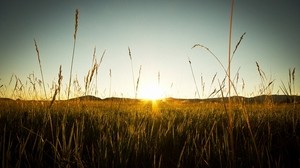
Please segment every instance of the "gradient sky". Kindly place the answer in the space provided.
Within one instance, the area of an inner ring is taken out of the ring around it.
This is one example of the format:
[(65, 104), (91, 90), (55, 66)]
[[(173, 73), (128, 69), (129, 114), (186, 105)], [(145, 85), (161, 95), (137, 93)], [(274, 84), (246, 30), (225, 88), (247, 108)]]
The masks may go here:
[[(0, 85), (1, 97), (10, 97), (15, 82), (9, 83), (12, 74), (17, 75), (25, 84), (29, 75), (33, 73), (41, 80), (41, 76), (33, 39), (38, 42), (47, 91), (50, 97), (50, 88), (52, 83), (57, 81), (58, 68), (62, 64), (64, 91), (68, 83), (73, 44), (74, 22), (75, 11), (78, 7), (80, 13), (73, 72), (73, 80), (76, 75), (83, 88), (84, 78), (91, 66), (94, 46), (97, 48), (97, 59), (99, 60), (104, 50), (106, 51), (98, 76), (98, 96), (103, 98), (110, 96), (134, 97), (133, 85), (130, 60), (127, 47), (131, 48), (135, 78), (137, 78), (140, 64), (142, 66), (140, 88), (153, 84), (157, 84), (158, 72), (160, 73), (160, 84), (167, 96), (186, 98), (195, 98), (195, 87), (188, 60), (188, 56), (192, 63), (197, 84), (200, 91), (201, 98), (207, 97), (215, 88), (219, 88), (218, 80), (211, 86), (212, 77), (217, 73), (217, 79), (221, 82), (224, 77), (224, 72), (216, 60), (205, 50), (201, 48), (190, 49), (195, 44), (201, 44), (207, 47), (227, 66), (230, 0), (181, 0), (151, 0), (145, 1), (141, 0), (79, 1), (48, 1), (16, 1), (0, 1)], [(232, 65), (232, 75), (234, 76), (239, 68), (239, 82), (237, 89), (239, 94), (245, 96), (258, 95), (261, 82), (255, 62), (257, 61), (268, 78), (274, 81), (273, 93), (284, 94), (280, 91), (281, 81), (287, 84), (289, 68), (296, 68), (296, 95), (300, 90), (300, 46), (300, 1), (294, 0), (265, 0), (237, 1), (234, 8), (232, 42), (233, 48), (239, 40), (241, 35), (247, 32), (236, 53)], [(206, 85), (203, 93), (201, 84), (201, 75)], [(109, 71), (111, 68), (111, 95), (109, 95), (110, 85)], [(243, 78), (245, 85), (245, 89), (241, 90)]]

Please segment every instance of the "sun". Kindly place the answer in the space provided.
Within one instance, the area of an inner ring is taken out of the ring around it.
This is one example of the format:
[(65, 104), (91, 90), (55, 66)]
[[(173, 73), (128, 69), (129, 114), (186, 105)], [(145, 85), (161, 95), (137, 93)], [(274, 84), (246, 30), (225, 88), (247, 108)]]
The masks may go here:
[(142, 87), (141, 87), (140, 91), (139, 96), (141, 99), (150, 100), (157, 100), (165, 98), (164, 91), (162, 88), (157, 85), (147, 85)]

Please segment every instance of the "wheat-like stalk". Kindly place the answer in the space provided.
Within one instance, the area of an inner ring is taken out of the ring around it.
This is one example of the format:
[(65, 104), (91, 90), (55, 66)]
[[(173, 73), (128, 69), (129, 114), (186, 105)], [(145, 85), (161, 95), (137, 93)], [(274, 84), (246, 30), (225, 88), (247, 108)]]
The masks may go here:
[(136, 90), (135, 81), (133, 68), (133, 64), (132, 61), (133, 63), (132, 58), (131, 51), (129, 47), (128, 48), (129, 57), (131, 62), (131, 67), (132, 73), (133, 83), (134, 95), (136, 95)]
[(93, 77), (97, 69), (98, 65), (96, 61), (92, 61), (95, 63), (93, 63), (91, 68), (92, 69), (88, 70), (88, 73), (86, 77), (85, 78), (85, 94), (86, 96), (89, 92), (90, 86), (92, 82)]
[[(229, 30), (229, 34), (228, 49), (228, 71), (227, 69), (228, 77), (228, 89), (229, 99), (230, 101), (231, 91), (231, 48), (232, 32), (232, 28), (233, 14), (234, 4), (234, 0), (231, 0), (230, 21)], [(233, 144), (232, 147), (233, 149)]]
[(137, 97), (138, 89), (140, 80), (141, 70), (142, 69), (142, 65), (140, 65), (138, 79), (137, 80), (137, 84), (135, 90), (135, 100)]
[(206, 96), (205, 95), (205, 84), (202, 73), (201, 74), (201, 78), (200, 76), (201, 80), (202, 92), (202, 97)]
[(60, 65), (59, 69), (58, 78), (58, 82), (57, 82), (58, 84), (55, 88), (54, 94), (50, 103), (49, 108), (51, 108), (56, 99), (57, 93), (59, 97), (60, 100), (60, 96), (61, 84), (63, 78), (62, 73), (62, 66)]
[(72, 76), (73, 64), (75, 52), (76, 41), (78, 28), (79, 12), (78, 8), (77, 10), (76, 8), (75, 19), (75, 30), (73, 35), (74, 41), (73, 46), (72, 57), (71, 64), (70, 73), (69, 84), (68, 88), (67, 99), (69, 99), (70, 94), (70, 90), (71, 86)]
[(95, 83), (96, 86), (95, 91), (95, 95), (99, 94), (98, 93), (98, 69), (99, 69), (101, 64), (103, 60), (103, 58), (105, 54), (106, 50), (103, 51), (105, 52), (103, 52), (101, 57), (98, 63), (97, 62), (96, 73), (96, 85)]
[(63, 78), (62, 73), (62, 66), (60, 65), (58, 76), (58, 86), (59, 100), (60, 98), (61, 84)]
[(76, 9), (75, 18), (75, 27), (74, 36), (74, 40), (76, 40), (78, 28), (79, 15), (79, 11), (80, 10)]
[(43, 74), (42, 67), (41, 63), (39, 49), (36, 41), (34, 38), (34, 42), (37, 55), (39, 65), (41, 74), (43, 87), (45, 96), (46, 100), (47, 99), (47, 95), (46, 92), (44, 79)]
[(210, 84), (209, 91), (210, 95), (206, 98), (209, 98), (214, 94), (216, 93), (216, 87), (213, 91), (212, 93), (211, 91), (212, 87), (217, 75), (217, 73), (214, 74), (216, 75), (214, 75)]
[(295, 84), (294, 86), (295, 80), (295, 68), (293, 68), (292, 75), (292, 79), (293, 91), (295, 95)]
[(196, 87), (196, 91), (200, 99), (200, 95), (196, 81), (193, 69), (192, 64), (189, 57), (188, 58), (188, 59), (190, 67), (192, 74), (195, 86)]
[(237, 44), (236, 45), (234, 50), (230, 59), (230, 64), (232, 61), (233, 57), (241, 42), (246, 34), (246, 32), (244, 32), (240, 38)]

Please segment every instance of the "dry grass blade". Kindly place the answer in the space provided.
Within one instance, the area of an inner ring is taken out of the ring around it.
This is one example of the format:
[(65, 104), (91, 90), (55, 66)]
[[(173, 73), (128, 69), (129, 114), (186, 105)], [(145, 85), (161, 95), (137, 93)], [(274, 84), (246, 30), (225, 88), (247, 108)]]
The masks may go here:
[(221, 62), (215, 54), (207, 47), (203, 45), (199, 44), (195, 44), (191, 49), (195, 48), (196, 47), (200, 47), (205, 49), (216, 59), (223, 69), (224, 71), (227, 75), (228, 76), (227, 70), (225, 68)]
[(94, 47), (93, 56), (92, 61), (92, 65), (93, 67), (94, 63), (98, 62), (96, 60), (96, 47)]
[(295, 68), (293, 68), (292, 75), (292, 79), (293, 91), (295, 95)]
[(61, 83), (63, 78), (62, 73), (62, 68), (61, 64), (59, 68), (58, 79), (58, 85), (56, 86), (54, 94), (50, 103), (49, 108), (51, 108), (56, 99), (57, 94), (59, 94), (59, 98), (60, 97)]
[(128, 49), (130, 60), (132, 60), (131, 51), (129, 46)]
[(62, 73), (62, 66), (60, 65), (58, 77), (58, 86), (59, 100), (60, 98), (61, 84), (63, 78)]
[(106, 52), (106, 50), (103, 51), (105, 52), (103, 52), (99, 62), (98, 65), (99, 66), (100, 66), (103, 60), (103, 58)]
[(256, 63), (257, 69), (262, 80), (263, 81), (265, 81), (266, 77), (265, 73), (262, 71), (257, 61)]
[(76, 40), (78, 28), (79, 23), (78, 25), (79, 19), (79, 11), (80, 10), (76, 9), (75, 18), (75, 27), (74, 36), (74, 40)]
[(201, 74), (201, 79), (202, 93), (203, 98), (204, 97), (205, 85), (205, 84), (202, 73)]
[(58, 91), (56, 88), (55, 91), (49, 106), (50, 109), (55, 101)]
[(292, 92), (291, 83), (292, 85), (292, 72), (290, 68), (289, 70), (289, 78), (288, 87), (290, 95)]
[(214, 74), (211, 84), (212, 86), (214, 82), (217, 75), (217, 73), (215, 73), (215, 76)]
[[(217, 75), (217, 74), (216, 72), (212, 79), (209, 89), (209, 94), (211, 91), (212, 87)], [(215, 91), (214, 91), (207, 97), (209, 98)], [(214, 90), (216, 90), (215, 88)]]
[[(231, 81), (232, 83), (231, 78), (231, 49), (232, 33), (232, 26), (233, 16), (234, 4), (234, 0), (231, 0), (230, 16), (229, 25), (229, 31), (228, 48), (228, 66), (227, 71), (228, 69), (227, 73), (228, 77), (228, 90), (229, 100), (230, 102), (231, 90)], [(233, 164), (232, 166), (234, 166)]]
[[(226, 75), (225, 79), (227, 77), (228, 77), (230, 82), (230, 84), (234, 85), (234, 84), (231, 79), (230, 76), (230, 74), (228, 72), (229, 68), (227, 71), (221, 62), (215, 54), (207, 47), (203, 45), (199, 44), (195, 44), (191, 49), (195, 48), (196, 47), (200, 47), (206, 49), (218, 62), (224, 71)], [(238, 95), (237, 91), (235, 87), (233, 87), (235, 94)]]
[(292, 79), (294, 83), (295, 80), (295, 68), (293, 68), (292, 75)]
[(217, 90), (215, 88), (214, 91), (207, 97), (209, 98), (213, 95), (217, 93)]
[(237, 44), (236, 45), (230, 60), (230, 64), (236, 51), (244, 37), (246, 33), (245, 31), (242, 36), (240, 38)]
[(136, 89), (135, 94), (135, 98), (137, 98), (138, 88), (140, 80), (141, 71), (142, 67), (142, 65), (140, 65), (138, 78), (137, 81)]
[(89, 70), (87, 76), (85, 78), (85, 94), (86, 96), (89, 92), (90, 86), (92, 82), (93, 77), (95, 73), (97, 70), (98, 64), (97, 66), (97, 61), (93, 60), (92, 68)]
[(294, 70), (289, 69), (289, 77), (288, 81), (287, 86), (285, 85), (283, 81), (281, 81), (282, 86), (279, 86), (280, 90), (286, 95), (289, 96), (293, 96), (291, 95), (295, 94), (295, 87), (294, 83), (295, 79), (295, 68), (292, 69)]
[(105, 54), (106, 50), (103, 51), (105, 52), (103, 52), (101, 57), (98, 63), (97, 62), (96, 73), (95, 79), (96, 77), (96, 82), (95, 87), (96, 85), (95, 90), (95, 95), (97, 95), (98, 91), (98, 70), (103, 60), (103, 58)]
[(70, 73), (69, 84), (68, 88), (67, 99), (69, 99), (70, 95), (71, 83), (72, 79), (72, 75), (73, 65), (75, 52), (76, 40), (78, 28), (79, 12), (78, 8), (77, 10), (76, 8), (75, 19), (75, 24), (74, 39), (73, 48), (72, 55), (71, 64)]
[(131, 53), (130, 47), (128, 47), (128, 51), (131, 63), (132, 76), (133, 80), (133, 85), (134, 95), (138, 94), (136, 92), (135, 80), (133, 68), (132, 54)]
[(14, 74), (12, 74), (10, 78), (9, 85), (10, 85), (12, 81), (14, 76), (16, 75)]
[(43, 87), (45, 96), (46, 100), (47, 99), (47, 95), (46, 92), (44, 79), (43, 74), (42, 67), (41, 63), (39, 50), (37, 44), (36, 40), (34, 39), (35, 48), (37, 53), (37, 56), (39, 64), (41, 74)]
[(189, 57), (188, 58), (188, 59), (190, 67), (192, 74), (195, 86), (196, 87), (196, 91), (200, 99), (200, 95), (196, 81), (193, 69), (192, 64)]

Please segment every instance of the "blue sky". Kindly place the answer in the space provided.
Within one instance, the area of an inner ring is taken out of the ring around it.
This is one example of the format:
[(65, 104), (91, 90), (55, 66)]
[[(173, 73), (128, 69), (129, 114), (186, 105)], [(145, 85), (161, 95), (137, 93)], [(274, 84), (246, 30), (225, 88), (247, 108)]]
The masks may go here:
[[(68, 83), (73, 44), (74, 22), (75, 9), (80, 10), (79, 23), (73, 71), (73, 80), (76, 75), (84, 90), (84, 78), (91, 66), (94, 46), (97, 50), (97, 59), (99, 60), (104, 50), (107, 50), (99, 70), (97, 87), (100, 92), (95, 96), (104, 97), (113, 96), (130, 97), (134, 96), (130, 59), (128, 53), (129, 46), (132, 53), (135, 81), (137, 77), (140, 65), (142, 65), (140, 84), (140, 89), (147, 88), (147, 85), (157, 84), (158, 72), (160, 73), (160, 84), (166, 96), (186, 98), (195, 98), (195, 86), (188, 61), (190, 57), (201, 98), (206, 98), (220, 84), (216, 81), (210, 86), (213, 76), (217, 73), (216, 79), (222, 81), (225, 75), (218, 63), (208, 52), (200, 48), (190, 49), (195, 44), (201, 44), (207, 47), (227, 66), (230, 1), (205, 0), (183, 1), (158, 1), (154, 0), (150, 1), (115, 0), (111, 1), (52, 1), (44, 2), (28, 0), (30, 1), (0, 1), (0, 81), (2, 97), (10, 97), (15, 83), (8, 84), (13, 73), (17, 75), (25, 85), (28, 75), (34, 73), (37, 78), (41, 78), (33, 39), (36, 39), (39, 47), (47, 91), (50, 98), (50, 88), (53, 82), (57, 82), (58, 67), (62, 64), (64, 91)], [(261, 82), (255, 62), (257, 61), (270, 80), (275, 80), (272, 92), (282, 94), (279, 87), (288, 80), (288, 69), (296, 67), (296, 94), (300, 91), (299, 69), (300, 61), (299, 53), (300, 35), (300, 19), (299, 2), (294, 0), (280, 1), (236, 1), (234, 9), (232, 42), (233, 48), (242, 34), (247, 32), (235, 55), (232, 65), (232, 75), (234, 76), (239, 68), (239, 81), (237, 86), (238, 94), (245, 96), (258, 95)], [(201, 75), (205, 84), (204, 93), (202, 90)], [(243, 78), (245, 85), (245, 89), (241, 90)], [(111, 86), (109, 72), (110, 68), (112, 73)], [(95, 80), (92, 85), (95, 86)]]

